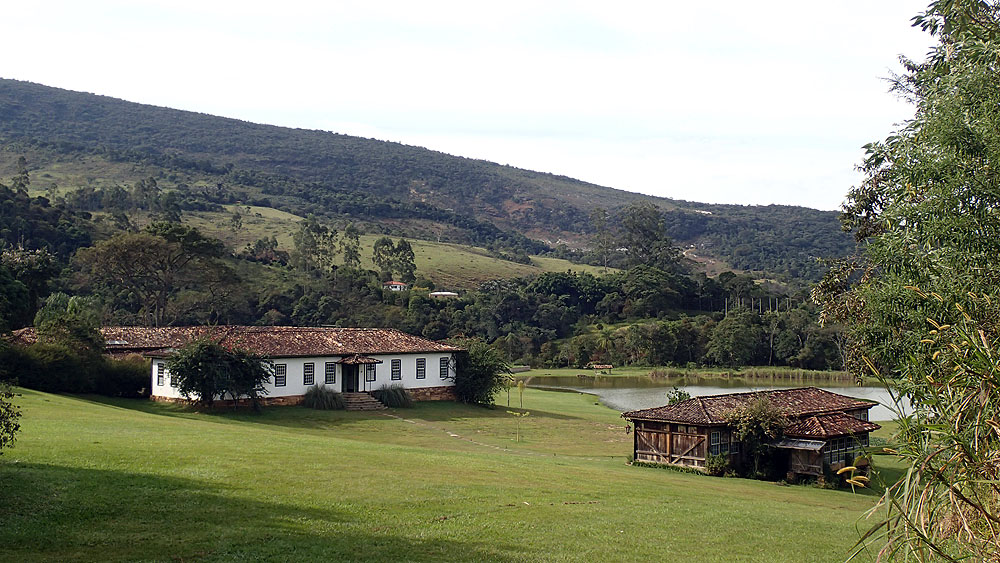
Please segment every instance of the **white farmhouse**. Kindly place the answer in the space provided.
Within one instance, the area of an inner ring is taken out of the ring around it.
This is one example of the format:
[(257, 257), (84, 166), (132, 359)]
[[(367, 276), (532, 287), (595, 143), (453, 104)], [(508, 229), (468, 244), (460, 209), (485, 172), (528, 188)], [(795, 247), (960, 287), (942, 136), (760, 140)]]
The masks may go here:
[(153, 400), (174, 401), (183, 399), (166, 365), (166, 359), (177, 348), (196, 339), (209, 339), (227, 348), (244, 350), (261, 356), (273, 363), (274, 374), (266, 386), (265, 403), (298, 404), (310, 387), (322, 385), (344, 393), (362, 393), (379, 389), (383, 385), (399, 384), (406, 388), (415, 400), (433, 400), (454, 399), (455, 353), (462, 349), (404, 333), (395, 329), (234, 326), (168, 328), (108, 327), (101, 332), (152, 359), (151, 396)]

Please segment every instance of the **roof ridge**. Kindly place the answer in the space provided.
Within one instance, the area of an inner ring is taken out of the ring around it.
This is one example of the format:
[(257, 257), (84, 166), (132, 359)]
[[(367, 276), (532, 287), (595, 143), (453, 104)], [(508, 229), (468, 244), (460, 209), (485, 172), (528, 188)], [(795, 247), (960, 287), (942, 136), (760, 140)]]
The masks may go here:
[(698, 397), (698, 403), (701, 408), (706, 420), (711, 421), (712, 421), (712, 417), (709, 415), (707, 409), (706, 409), (701, 397)]
[(754, 391), (746, 391), (735, 393), (722, 393), (711, 395), (704, 395), (696, 398), (705, 399), (709, 399), (721, 397), (731, 397), (749, 395), (755, 395), (770, 394), (782, 392), (796, 391), (809, 390), (813, 389), (822, 391), (826, 390), (813, 386), (804, 386), (806, 387), (770, 389), (765, 389)]

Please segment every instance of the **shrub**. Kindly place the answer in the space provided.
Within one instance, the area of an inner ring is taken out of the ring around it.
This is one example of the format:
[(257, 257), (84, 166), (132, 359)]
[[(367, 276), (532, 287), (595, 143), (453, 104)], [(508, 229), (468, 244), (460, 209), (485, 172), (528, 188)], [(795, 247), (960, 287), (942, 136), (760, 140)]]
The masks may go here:
[(480, 340), (470, 339), (455, 342), (468, 350), (455, 354), (456, 372), (454, 379), (456, 395), (462, 402), (492, 406), (495, 395), (507, 387), (512, 377), (509, 364), (497, 350)]
[(0, 382), (0, 455), (4, 448), (8, 448), (13, 444), (20, 429), (20, 425), (18, 419), (21, 415), (20, 408), (11, 401), (16, 395), (7, 383)]
[(345, 408), (345, 404), (342, 394), (324, 385), (319, 386), (313, 386), (308, 389), (304, 397), (303, 406), (314, 409), (321, 410), (341, 410)]
[(85, 357), (75, 350), (65, 344), (40, 342), (21, 349), (14, 359), (17, 364), (11, 371), (11, 375), (16, 378), (20, 386), (45, 392), (60, 393), (89, 393), (94, 391), (95, 369), (102, 360), (99, 356), (95, 358)]
[(105, 359), (97, 371), (94, 381), (94, 392), (101, 395), (114, 397), (137, 398), (148, 397), (150, 393), (151, 373), (150, 362), (138, 355), (120, 359)]
[(412, 407), (413, 401), (411, 396), (407, 390), (401, 385), (397, 384), (391, 385), (382, 385), (379, 389), (372, 392), (373, 396), (388, 407), (395, 408), (407, 408)]
[(730, 468), (730, 460), (728, 454), (710, 455), (706, 459), (705, 467), (708, 474), (714, 476), (723, 476)]

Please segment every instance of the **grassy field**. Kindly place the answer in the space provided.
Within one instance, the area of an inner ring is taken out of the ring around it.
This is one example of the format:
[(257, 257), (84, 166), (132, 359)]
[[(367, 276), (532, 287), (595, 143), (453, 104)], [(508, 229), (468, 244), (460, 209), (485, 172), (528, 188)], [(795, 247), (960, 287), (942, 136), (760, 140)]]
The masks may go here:
[[(601, 267), (572, 263), (563, 259), (535, 256), (531, 258), (531, 264), (521, 264), (492, 257), (485, 248), (415, 239), (408, 239), (413, 247), (418, 276), (428, 277), (441, 289), (473, 289), (486, 281), (501, 278), (522, 277), (547, 272), (584, 271), (596, 274), (604, 272)], [(243, 206), (226, 206), (231, 210), (238, 208), (244, 215), (242, 228), (235, 232), (229, 224), (230, 214), (200, 212), (184, 214), (185, 222), (237, 249), (260, 238), (275, 236), (283, 249), (292, 250), (292, 235), (302, 217), (270, 208), (252, 207), (248, 214)], [(373, 244), (381, 235), (362, 235), (360, 239), (363, 268), (375, 269), (371, 259)]]
[(514, 442), (515, 422), (505, 407), (487, 409), (442, 403), (380, 413), (322, 412), (293, 407), (267, 409), (263, 414), (203, 413), (151, 402), (58, 396), (24, 390), (22, 432), (15, 447), (0, 457), (0, 559), (15, 561), (155, 560), (568, 561), (682, 560), (687, 561), (841, 561), (858, 536), (858, 518), (875, 500), (870, 495), (736, 479), (723, 479), (625, 465), (632, 438), (615, 412), (595, 404), (589, 395), (526, 390), (520, 442)]

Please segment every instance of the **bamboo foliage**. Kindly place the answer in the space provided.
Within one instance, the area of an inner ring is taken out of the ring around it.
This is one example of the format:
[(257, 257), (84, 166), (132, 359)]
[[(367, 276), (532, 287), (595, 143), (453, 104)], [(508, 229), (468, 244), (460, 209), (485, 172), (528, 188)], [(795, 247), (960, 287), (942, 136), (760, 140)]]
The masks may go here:
[[(901, 392), (916, 399), (916, 413), (900, 419), (899, 442), (901, 446), (895, 453), (910, 466), (900, 480), (887, 486), (879, 504), (871, 510), (869, 516), (878, 519), (858, 544), (859, 551), (873, 545), (882, 545), (877, 551), (878, 560), (900, 559), (909, 561), (956, 560), (1000, 561), (1000, 383), (999, 333), (996, 324), (1000, 310), (988, 296), (972, 294), (965, 304), (953, 304), (957, 319), (953, 325), (931, 318), (918, 355), (930, 361), (911, 362), (912, 367), (896, 385)], [(938, 300), (943, 298), (910, 288), (930, 299)]]

